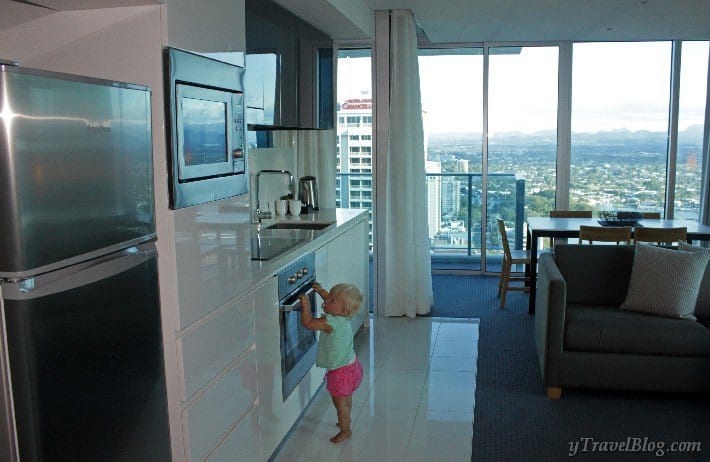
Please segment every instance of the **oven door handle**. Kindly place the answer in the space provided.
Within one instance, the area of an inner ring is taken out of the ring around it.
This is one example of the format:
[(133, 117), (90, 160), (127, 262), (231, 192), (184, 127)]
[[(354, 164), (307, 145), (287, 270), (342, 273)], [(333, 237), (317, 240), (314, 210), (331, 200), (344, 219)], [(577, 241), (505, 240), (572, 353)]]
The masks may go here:
[(310, 296), (315, 290), (310, 286), (305, 290), (300, 292), (292, 297), (293, 302), (289, 303), (280, 303), (280, 310), (283, 312), (301, 311), (301, 304), (300, 297), (301, 295)]

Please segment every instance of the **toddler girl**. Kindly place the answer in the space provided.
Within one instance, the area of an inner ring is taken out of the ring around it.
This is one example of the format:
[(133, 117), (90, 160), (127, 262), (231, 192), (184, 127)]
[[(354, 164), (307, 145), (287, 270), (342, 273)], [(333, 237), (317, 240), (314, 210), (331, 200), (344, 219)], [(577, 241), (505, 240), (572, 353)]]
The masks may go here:
[(352, 406), (352, 393), (359, 387), (363, 374), (363, 369), (355, 354), (353, 344), (353, 335), (350, 320), (359, 309), (362, 303), (362, 295), (358, 288), (350, 284), (336, 284), (329, 292), (323, 289), (320, 284), (314, 283), (313, 288), (324, 301), (323, 309), (326, 314), (319, 318), (313, 318), (308, 297), (301, 295), (301, 323), (306, 329), (322, 331), (319, 341), (316, 361), (316, 365), (327, 369), (326, 376), (326, 387), (330, 394), (337, 413), (340, 432), (329, 440), (334, 443), (339, 443), (349, 438), (352, 434), (350, 427), (350, 413)]

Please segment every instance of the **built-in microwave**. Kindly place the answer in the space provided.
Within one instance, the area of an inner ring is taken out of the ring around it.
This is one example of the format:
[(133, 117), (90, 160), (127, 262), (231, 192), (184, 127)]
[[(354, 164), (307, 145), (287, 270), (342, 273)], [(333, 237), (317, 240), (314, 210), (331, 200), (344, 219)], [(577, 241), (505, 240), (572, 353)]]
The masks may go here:
[(166, 130), (169, 148), (170, 207), (176, 209), (246, 193), (247, 189), (245, 131), (245, 103), (243, 87), (244, 68), (197, 54), (173, 48), (165, 48), (166, 72), (166, 112), (168, 119)]

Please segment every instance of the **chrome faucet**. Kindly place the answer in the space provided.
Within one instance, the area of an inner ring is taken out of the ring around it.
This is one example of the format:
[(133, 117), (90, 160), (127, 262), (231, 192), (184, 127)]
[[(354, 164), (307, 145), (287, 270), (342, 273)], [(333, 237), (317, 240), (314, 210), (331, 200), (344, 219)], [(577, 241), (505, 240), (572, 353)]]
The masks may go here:
[(259, 182), (261, 174), (272, 174), (287, 175), (289, 179), (289, 188), (291, 195), (295, 198), (294, 178), (291, 172), (287, 170), (274, 170), (267, 169), (257, 171), (255, 183), (255, 201), (256, 209), (254, 213), (252, 223), (260, 223), (262, 219), (272, 219), (272, 214), (270, 210), (265, 211), (261, 211), (260, 207), (259, 190)]

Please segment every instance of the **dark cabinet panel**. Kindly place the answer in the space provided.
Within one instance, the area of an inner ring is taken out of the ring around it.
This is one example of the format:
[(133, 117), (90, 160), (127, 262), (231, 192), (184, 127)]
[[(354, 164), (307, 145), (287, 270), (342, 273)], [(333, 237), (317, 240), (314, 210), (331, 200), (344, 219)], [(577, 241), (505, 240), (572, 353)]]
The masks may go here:
[[(248, 107), (247, 122), (254, 128), (300, 128), (305, 129), (332, 128), (332, 121), (324, 126), (321, 121), (330, 121), (333, 115), (332, 56), (332, 40), (325, 34), (275, 3), (265, 0), (247, 0), (245, 4), (246, 10), (246, 72), (245, 83)], [(331, 60), (326, 64), (321, 56), (321, 50), (330, 50)], [(324, 84), (320, 83), (321, 78), (330, 79)], [(323, 67), (330, 67), (330, 72)]]
[[(275, 66), (275, 49), (269, 53), (257, 51), (262, 47), (263, 26), (264, 22), (261, 18), (261, 2), (247, 2), (251, 3), (251, 7), (246, 9), (245, 14), (245, 35), (250, 38), (252, 51), (246, 55), (245, 62), (246, 68), (251, 70), (251, 72), (246, 72), (244, 78), (244, 84), (246, 89), (245, 96), (245, 103), (248, 108), (256, 108), (264, 110), (264, 85), (263, 80), (258, 77), (264, 73), (263, 71), (255, 68), (263, 66), (261, 57), (271, 55)], [(274, 68), (274, 78), (276, 72)]]

